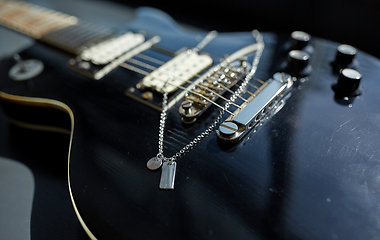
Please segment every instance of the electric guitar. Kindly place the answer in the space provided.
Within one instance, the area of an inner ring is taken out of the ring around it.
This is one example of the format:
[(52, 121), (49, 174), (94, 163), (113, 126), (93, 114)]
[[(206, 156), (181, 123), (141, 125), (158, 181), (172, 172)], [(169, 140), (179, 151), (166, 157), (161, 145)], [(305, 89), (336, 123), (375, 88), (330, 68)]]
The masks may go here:
[[(91, 239), (320, 239), (334, 238), (344, 239), (373, 238), (378, 235), (378, 161), (380, 157), (379, 90), (380, 61), (352, 47), (313, 37), (304, 32), (294, 31), (290, 37), (272, 33), (247, 32), (237, 33), (194, 33), (183, 30), (167, 15), (155, 9), (143, 8), (138, 10), (137, 18), (121, 31), (96, 26), (74, 17), (22, 2), (1, 0), (0, 5), (0, 23), (40, 40), (34, 46), (0, 61), (0, 95), (2, 106), (10, 121), (20, 126), (70, 134), (71, 140), (68, 156), (69, 171), (68, 176), (69, 188), (74, 209), (81, 224)], [(360, 220), (365, 226), (352, 223)]]

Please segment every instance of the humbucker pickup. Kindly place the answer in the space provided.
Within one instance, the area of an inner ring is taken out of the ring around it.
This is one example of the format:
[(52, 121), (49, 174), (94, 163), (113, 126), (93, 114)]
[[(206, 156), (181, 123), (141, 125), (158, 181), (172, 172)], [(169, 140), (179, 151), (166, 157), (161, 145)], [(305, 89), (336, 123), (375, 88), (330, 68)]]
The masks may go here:
[[(147, 88), (152, 88), (161, 93), (167, 92), (170, 93), (176, 90), (185, 83), (186, 83), (211, 65), (212, 65), (213, 61), (211, 57), (205, 54), (200, 55), (194, 52), (192, 52), (185, 58), (183, 63), (176, 70), (176, 63), (187, 53), (185, 51), (164, 64), (145, 77), (142, 81), (142, 85)], [(164, 85), (169, 77), (169, 75), (174, 72), (174, 76), (164, 89)]]
[[(199, 55), (194, 53), (192, 56), (188, 56), (176, 71), (172, 71), (175, 63), (182, 57), (183, 51), (168, 61), (157, 68), (152, 68), (153, 72), (140, 72), (146, 75), (143, 80), (137, 83), (135, 87), (131, 87), (124, 93), (128, 96), (159, 111), (162, 111), (162, 97), (163, 87), (168, 79), (170, 72), (176, 74), (167, 85), (166, 90), (169, 94), (167, 107), (170, 109), (177, 103), (182, 101), (179, 107), (179, 111), (181, 118), (184, 123), (193, 123), (212, 105), (217, 105), (216, 101), (226, 101), (225, 94), (233, 92), (232, 88), (239, 85), (251, 68), (251, 64), (248, 63), (250, 59), (257, 50), (262, 47), (262, 43), (254, 43), (240, 49), (223, 59), (216, 59), (212, 53), (203, 52)], [(130, 70), (136, 71), (132, 65)]]
[(82, 51), (82, 52), (77, 58), (69, 60), (69, 66), (73, 69), (96, 80), (99, 80), (111, 71), (129, 59), (150, 48), (161, 40), (159, 36), (155, 36), (146, 41), (143, 34), (129, 32), (122, 35), (107, 40), (92, 46)]
[(129, 51), (133, 48), (143, 43), (145, 39), (144, 35), (137, 33), (128, 32), (122, 35), (107, 40), (83, 50), (79, 57), (83, 60), (90, 61), (96, 65), (103, 65), (109, 63), (124, 53)]
[(264, 122), (271, 118), (274, 115), (281, 110), (285, 103), (286, 99), (290, 97), (290, 90), (292, 89), (293, 83), (291, 76), (284, 73), (276, 73), (272, 78), (265, 82), (261, 88), (259, 89), (245, 102), (219, 126), (219, 130), (217, 130), (217, 134), (220, 139), (228, 142), (229, 143), (234, 143), (242, 139), (248, 132), (252, 131), (256, 132), (258, 128), (262, 126)]

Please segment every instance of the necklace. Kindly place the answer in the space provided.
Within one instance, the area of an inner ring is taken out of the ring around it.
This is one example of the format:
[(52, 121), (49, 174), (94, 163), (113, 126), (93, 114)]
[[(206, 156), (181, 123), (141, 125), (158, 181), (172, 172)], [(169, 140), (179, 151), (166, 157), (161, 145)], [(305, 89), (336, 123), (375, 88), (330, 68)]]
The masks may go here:
[(148, 170), (158, 170), (162, 165), (162, 170), (159, 188), (162, 189), (174, 189), (174, 184), (176, 169), (176, 161), (187, 151), (194, 146), (204, 138), (208, 136), (218, 124), (224, 113), (235, 100), (240, 96), (244, 89), (256, 72), (258, 64), (264, 48), (263, 36), (256, 30), (252, 33), (256, 40), (256, 42), (261, 45), (256, 52), (255, 56), (252, 63), (252, 67), (250, 71), (246, 76), (243, 82), (226, 103), (212, 124), (203, 132), (196, 137), (180, 150), (171, 157), (165, 157), (163, 153), (163, 148), (165, 125), (167, 117), (167, 109), (168, 93), (165, 89), (169, 81), (173, 78), (176, 71), (191, 52), (199, 52), (217, 36), (217, 31), (212, 31), (193, 49), (189, 49), (185, 55), (176, 63), (174, 68), (168, 77), (163, 88), (164, 90), (162, 106), (162, 111), (160, 116), (159, 135), (158, 146), (159, 150), (156, 156), (151, 158), (147, 163)]

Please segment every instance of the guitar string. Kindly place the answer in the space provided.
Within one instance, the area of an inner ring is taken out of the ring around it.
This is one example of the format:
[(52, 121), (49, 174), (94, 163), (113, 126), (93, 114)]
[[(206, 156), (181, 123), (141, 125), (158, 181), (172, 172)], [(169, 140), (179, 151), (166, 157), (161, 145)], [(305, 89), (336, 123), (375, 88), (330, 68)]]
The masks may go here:
[[(139, 65), (143, 67), (147, 66), (145, 67), (148, 68), (150, 70), (154, 70), (158, 69), (150, 65), (139, 61), (134, 59), (128, 59), (127, 61), (134, 64)], [(229, 100), (218, 93), (207, 87), (199, 84), (201, 84), (200, 82), (197, 86), (206, 90), (224, 100), (226, 101)], [(186, 83), (192, 84), (193, 82), (189, 80), (185, 80)], [(179, 85), (174, 85), (176, 84), (168, 83), (171, 85), (175, 87), (179, 87)], [(241, 108), (242, 107), (236, 104), (234, 102), (233, 105), (239, 108)], [(156, 79), (162, 82), (165, 82), (165, 80), (160, 79)], [(228, 88), (224, 86), (220, 86), (227, 90)], [(248, 101), (244, 99), (243, 99), (246, 103)], [(199, 77), (201, 76), (197, 74), (198, 78)]]
[[(223, 109), (223, 107), (215, 102), (215, 101), (209, 99), (205, 96), (199, 93), (193, 91), (181, 86), (176, 85), (169, 83), (167, 84), (169, 84), (179, 88), (187, 92), (189, 92), (198, 96), (213, 104), (218, 107), (218, 108)], [(231, 112), (232, 111), (227, 110), (225, 111), (231, 115), (235, 116), (236, 115)], [(236, 107), (240, 108), (242, 107), (238, 106)], [(228, 100), (227, 98), (226, 100)]]
[[(252, 63), (252, 67), (250, 71), (246, 76), (243, 82), (235, 92), (225, 104), (223, 108), (219, 113), (214, 122), (204, 131), (196, 137), (185, 146), (176, 153), (170, 157), (165, 157), (163, 152), (164, 148), (164, 134), (165, 124), (167, 117), (167, 92), (164, 93), (163, 104), (162, 102), (163, 108), (160, 118), (159, 135), (159, 139), (158, 143), (159, 147), (159, 150), (156, 156), (150, 160), (156, 161), (167, 162), (171, 163), (177, 160), (187, 151), (188, 151), (204, 138), (208, 136), (215, 128), (226, 111), (230, 106), (237, 98), (243, 91), (256, 72), (263, 51), (265, 47), (262, 35), (258, 31), (254, 30), (252, 33), (256, 41), (256, 42), (260, 44), (260, 48), (256, 52), (255, 56)], [(169, 77), (167, 81), (168, 83), (174, 75), (176, 68)], [(200, 43), (204, 42), (208, 43), (210, 40), (206, 38)], [(201, 47), (198, 46), (193, 50), (197, 52)], [(181, 60), (177, 64), (181, 64)]]
[[(189, 92), (198, 96), (213, 104), (219, 108), (223, 109), (224, 108), (215, 102), (209, 99), (205, 96), (199, 93), (193, 91), (184, 87), (172, 83), (168, 83), (168, 84), (181, 89), (187, 92)], [(144, 71), (139, 69), (136, 69), (135, 67), (125, 63), (123, 63), (122, 66), (130, 70), (138, 72), (145, 75), (149, 75), (150, 73)], [(227, 110), (228, 113), (232, 115), (234, 115), (232, 112)], [(240, 108), (240, 106), (236, 105), (236, 106)], [(161, 80), (159, 81), (163, 81), (165, 80)], [(225, 99), (223, 96), (222, 99), (224, 98)], [(227, 98), (226, 100), (228, 100)]]
[[(142, 53), (139, 54), (135, 56), (142, 59), (155, 63), (159, 65), (162, 65), (166, 63), (166, 62), (160, 60), (144, 54)], [(251, 78), (263, 84), (266, 83), (260, 79), (256, 77)], [(222, 87), (224, 88), (231, 93), (235, 93), (233, 91), (228, 88), (224, 86)], [(137, 61), (138, 62), (142, 62), (137, 60), (132, 58), (132, 59), (136, 61), (136, 65), (138, 65)], [(157, 68), (148, 64), (146, 65), (148, 65), (153, 68), (157, 69)], [(247, 101), (247, 100), (241, 97), (240, 97), (242, 100)], [(251, 83), (247, 83), (251, 86), (253, 86), (253, 84)], [(196, 77), (200, 77), (201, 76), (197, 74)], [(221, 58), (221, 61), (223, 61), (223, 58)], [(146, 64), (147, 63), (144, 63), (142, 64)]]
[[(152, 57), (144, 54), (142, 53), (141, 53), (134, 57), (136, 57), (152, 62), (162, 66), (163, 64), (164, 66), (165, 62)], [(146, 66), (147, 69), (155, 70), (157, 68), (148, 64), (132, 58), (132, 59), (130, 62), (143, 67)], [(222, 85), (221, 87), (225, 90), (233, 94), (234, 92), (227, 87)], [(263, 81), (255, 77), (253, 77), (254, 80), (263, 82)], [(237, 96), (241, 99), (246, 102), (247, 102), (247, 100), (240, 96)], [(200, 75), (196, 74), (195, 77), (200, 77)], [(248, 84), (252, 85), (251, 83)], [(141, 66), (140, 64), (141, 62)], [(214, 78), (215, 80), (215, 77)]]
[(137, 57), (157, 64), (161, 65), (165, 64), (165, 62), (149, 56), (142, 53), (139, 54), (135, 56)]
[[(155, 67), (146, 63), (140, 61), (132, 58), (130, 59), (127, 60), (127, 61), (133, 64), (138, 65), (145, 68), (153, 71), (157, 69), (157, 67)], [(223, 97), (209, 88), (198, 84), (197, 86), (198, 86), (211, 92), (214, 94), (215, 94), (223, 99)], [(220, 85), (223, 89), (233, 94), (234, 92), (229, 88), (223, 85)], [(247, 102), (247, 99), (243, 98), (244, 97), (239, 96), (239, 98), (246, 102)], [(196, 73), (195, 77), (201, 77), (201, 75), (197, 74)], [(192, 81), (188, 80), (185, 81), (188, 83), (193, 83)], [(145, 57), (151, 58), (152, 60), (156, 60), (155, 59), (145, 55)], [(215, 81), (216, 77), (211, 76), (209, 76), (214, 78)], [(235, 104), (234, 104), (235, 106), (239, 107), (241, 107)], [(165, 64), (164, 61), (161, 65)], [(121, 66), (123, 67), (123, 63)], [(260, 80), (258, 79), (258, 81), (262, 81)], [(226, 99), (224, 98), (224, 100), (228, 100)], [(160, 61), (159, 59), (158, 61)], [(147, 75), (146, 73), (145, 75)], [(162, 79), (161, 81), (163, 81)]]
[[(165, 84), (169, 84), (173, 86), (181, 89), (187, 92), (189, 92), (200, 97), (209, 102), (215, 105), (219, 108), (223, 109), (223, 107), (208, 98), (202, 94), (196, 92), (175, 84), (166, 82), (168, 83)], [(151, 65), (132, 58), (133, 59), (126, 60), (131, 63), (153, 71), (158, 68)], [(137, 57), (161, 65), (165, 64), (165, 62), (159, 60), (141, 53), (135, 57)], [(121, 66), (126, 68), (144, 75), (148, 75), (150, 73), (125, 63), (121, 64)], [(227, 102), (229, 100), (222, 96), (211, 89), (205, 86), (197, 84), (200, 88), (207, 89), (210, 93), (214, 94), (220, 98)], [(228, 88), (222, 85), (221, 87), (230, 92), (234, 94), (234, 92)], [(240, 109), (241, 109), (241, 104), (240, 106), (231, 101), (230, 105), (231, 104)], [(239, 95), (237, 97), (241, 98), (245, 103), (249, 101)], [(256, 80), (262, 84), (267, 84), (263, 81), (259, 79)], [(226, 112), (234, 116), (234, 114), (225, 108)], [(248, 91), (247, 92), (252, 96), (256, 97), (256, 95)], [(188, 83), (194, 83), (189, 80), (184, 80)], [(237, 82), (236, 80), (230, 87), (234, 86)], [(259, 88), (253, 85), (256, 89), (259, 90)], [(200, 75), (196, 74), (197, 77), (200, 77)], [(161, 81), (165, 80), (157, 79)], [(215, 79), (218, 77), (214, 77)]]
[[(179, 85), (174, 84), (172, 83), (168, 83), (168, 84), (186, 91), (197, 95), (217, 106), (220, 107), (215, 102), (200, 94), (191, 90), (189, 90)], [(125, 63), (124, 63), (120, 65), (120, 66), (125, 68), (139, 73), (145, 75), (149, 75), (150, 73)], [(150, 70), (154, 70), (158, 68), (142, 62), (135, 59), (131, 59), (133, 60), (127, 60), (128, 62), (133, 63), (142, 67), (144, 67)], [(229, 100), (211, 89), (205, 86), (201, 85), (198, 84), (197, 86), (204, 89), (209, 91), (210, 93), (214, 94), (225, 101)], [(234, 92), (225, 86), (220, 86), (227, 91), (231, 93), (235, 93)], [(253, 78), (257, 81), (262, 84), (266, 84), (265, 82), (259, 79), (255, 78)], [(231, 103), (231, 104), (240, 109), (241, 109), (241, 105), (239, 105), (235, 103)], [(248, 100), (240, 96), (238, 97), (244, 101), (244, 102), (248, 102)], [(252, 86), (258, 90), (259, 88), (251, 83), (248, 85)], [(190, 84), (194, 82), (189, 80), (184, 81)], [(248, 91), (249, 94), (255, 97), (256, 97), (256, 95)], [(234, 86), (237, 82), (236, 80), (230, 87)], [(165, 80), (159, 79), (156, 80), (163, 81)], [(147, 56), (145, 56), (149, 58), (151, 57)]]
[[(146, 63), (145, 63), (133, 58), (129, 59), (127, 61), (134, 64), (139, 65), (142, 67), (144, 67), (151, 70), (155, 70), (158, 68), (156, 67), (155, 67)], [(193, 75), (196, 77), (201, 77), (201, 75), (197, 74)], [(161, 66), (163, 65), (162, 63)]]
[(140, 69), (131, 65), (125, 63), (121, 63), (123, 64), (120, 64), (120, 66), (129, 70), (131, 70), (146, 76), (150, 74), (150, 73)]
[[(161, 66), (165, 64), (166, 62), (160, 60), (144, 54), (143, 53), (139, 53), (139, 54), (135, 56), (135, 57), (143, 59), (149, 61), (153, 63), (155, 63)], [(139, 65), (139, 63), (143, 63), (142, 64), (141, 66), (146, 64), (148, 69), (151, 68), (153, 68), (150, 70), (154, 70), (158, 68), (153, 66), (152, 66), (146, 63), (145, 63), (133, 58), (130, 59), (132, 59), (131, 63), (136, 63), (134, 64)], [(221, 56), (220, 58), (220, 62), (224, 61), (224, 59), (228, 59), (228, 57), (222, 58)], [(255, 77), (252, 78), (257, 81), (263, 81)], [(196, 74), (195, 77), (201, 77), (200, 75)], [(233, 91), (230, 92), (233, 93)], [(153, 48), (152, 50), (154, 50)]]
[[(214, 104), (214, 105), (218, 105), (215, 102), (202, 95), (191, 90), (189, 90), (179, 85), (178, 85), (171, 83), (167, 83), (170, 85), (184, 90), (191, 93), (195, 94), (208, 101)], [(135, 59), (129, 59), (128, 62), (147, 68), (150, 70), (156, 70), (157, 68), (148, 64), (142, 62)], [(225, 101), (229, 100), (220, 94), (205, 86), (198, 84), (197, 86), (206, 90), (213, 94), (214, 94), (220, 98)], [(121, 65), (121, 66), (131, 70), (133, 70), (140, 73), (146, 75), (150, 74), (140, 69), (137, 71), (137, 68), (131, 65), (125, 63)], [(234, 92), (225, 86), (221, 85), (222, 88), (229, 91), (229, 92), (233, 93)], [(235, 103), (231, 103), (231, 104), (240, 109), (242, 108), (242, 106)], [(257, 81), (262, 84), (266, 84), (265, 82), (259, 79)], [(249, 101), (240, 96), (240, 97), (244, 102), (248, 102)], [(190, 84), (194, 82), (189, 80), (184, 81)], [(234, 86), (237, 82), (235, 81), (230, 87)], [(160, 79), (156, 79), (162, 82), (166, 81), (161, 79)], [(252, 93), (248, 93), (251, 95), (255, 97), (256, 95)], [(253, 85), (254, 88), (259, 89), (258, 87)]]
[[(149, 61), (153, 62), (157, 64), (161, 65), (165, 64), (165, 62), (155, 58), (149, 56), (142, 53), (139, 54), (134, 57), (136, 57)], [(207, 53), (211, 55), (209, 56), (213, 56), (213, 58), (217, 58), (221, 59), (221, 62), (224, 58), (222, 57), (212, 53)], [(156, 49), (151, 49), (154, 50)]]

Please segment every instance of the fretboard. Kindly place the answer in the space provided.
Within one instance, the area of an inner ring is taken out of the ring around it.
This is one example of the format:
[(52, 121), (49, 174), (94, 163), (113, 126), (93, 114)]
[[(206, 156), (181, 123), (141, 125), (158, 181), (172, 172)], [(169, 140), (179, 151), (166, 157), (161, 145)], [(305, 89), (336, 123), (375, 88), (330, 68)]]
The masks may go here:
[(87, 46), (105, 39), (114, 34), (113, 30), (91, 24), (82, 22), (75, 17), (48, 9), (35, 5), (19, 1), (5, 0), (0, 0), (0, 24), (3, 25), (39, 40), (74, 54), (78, 54)]

